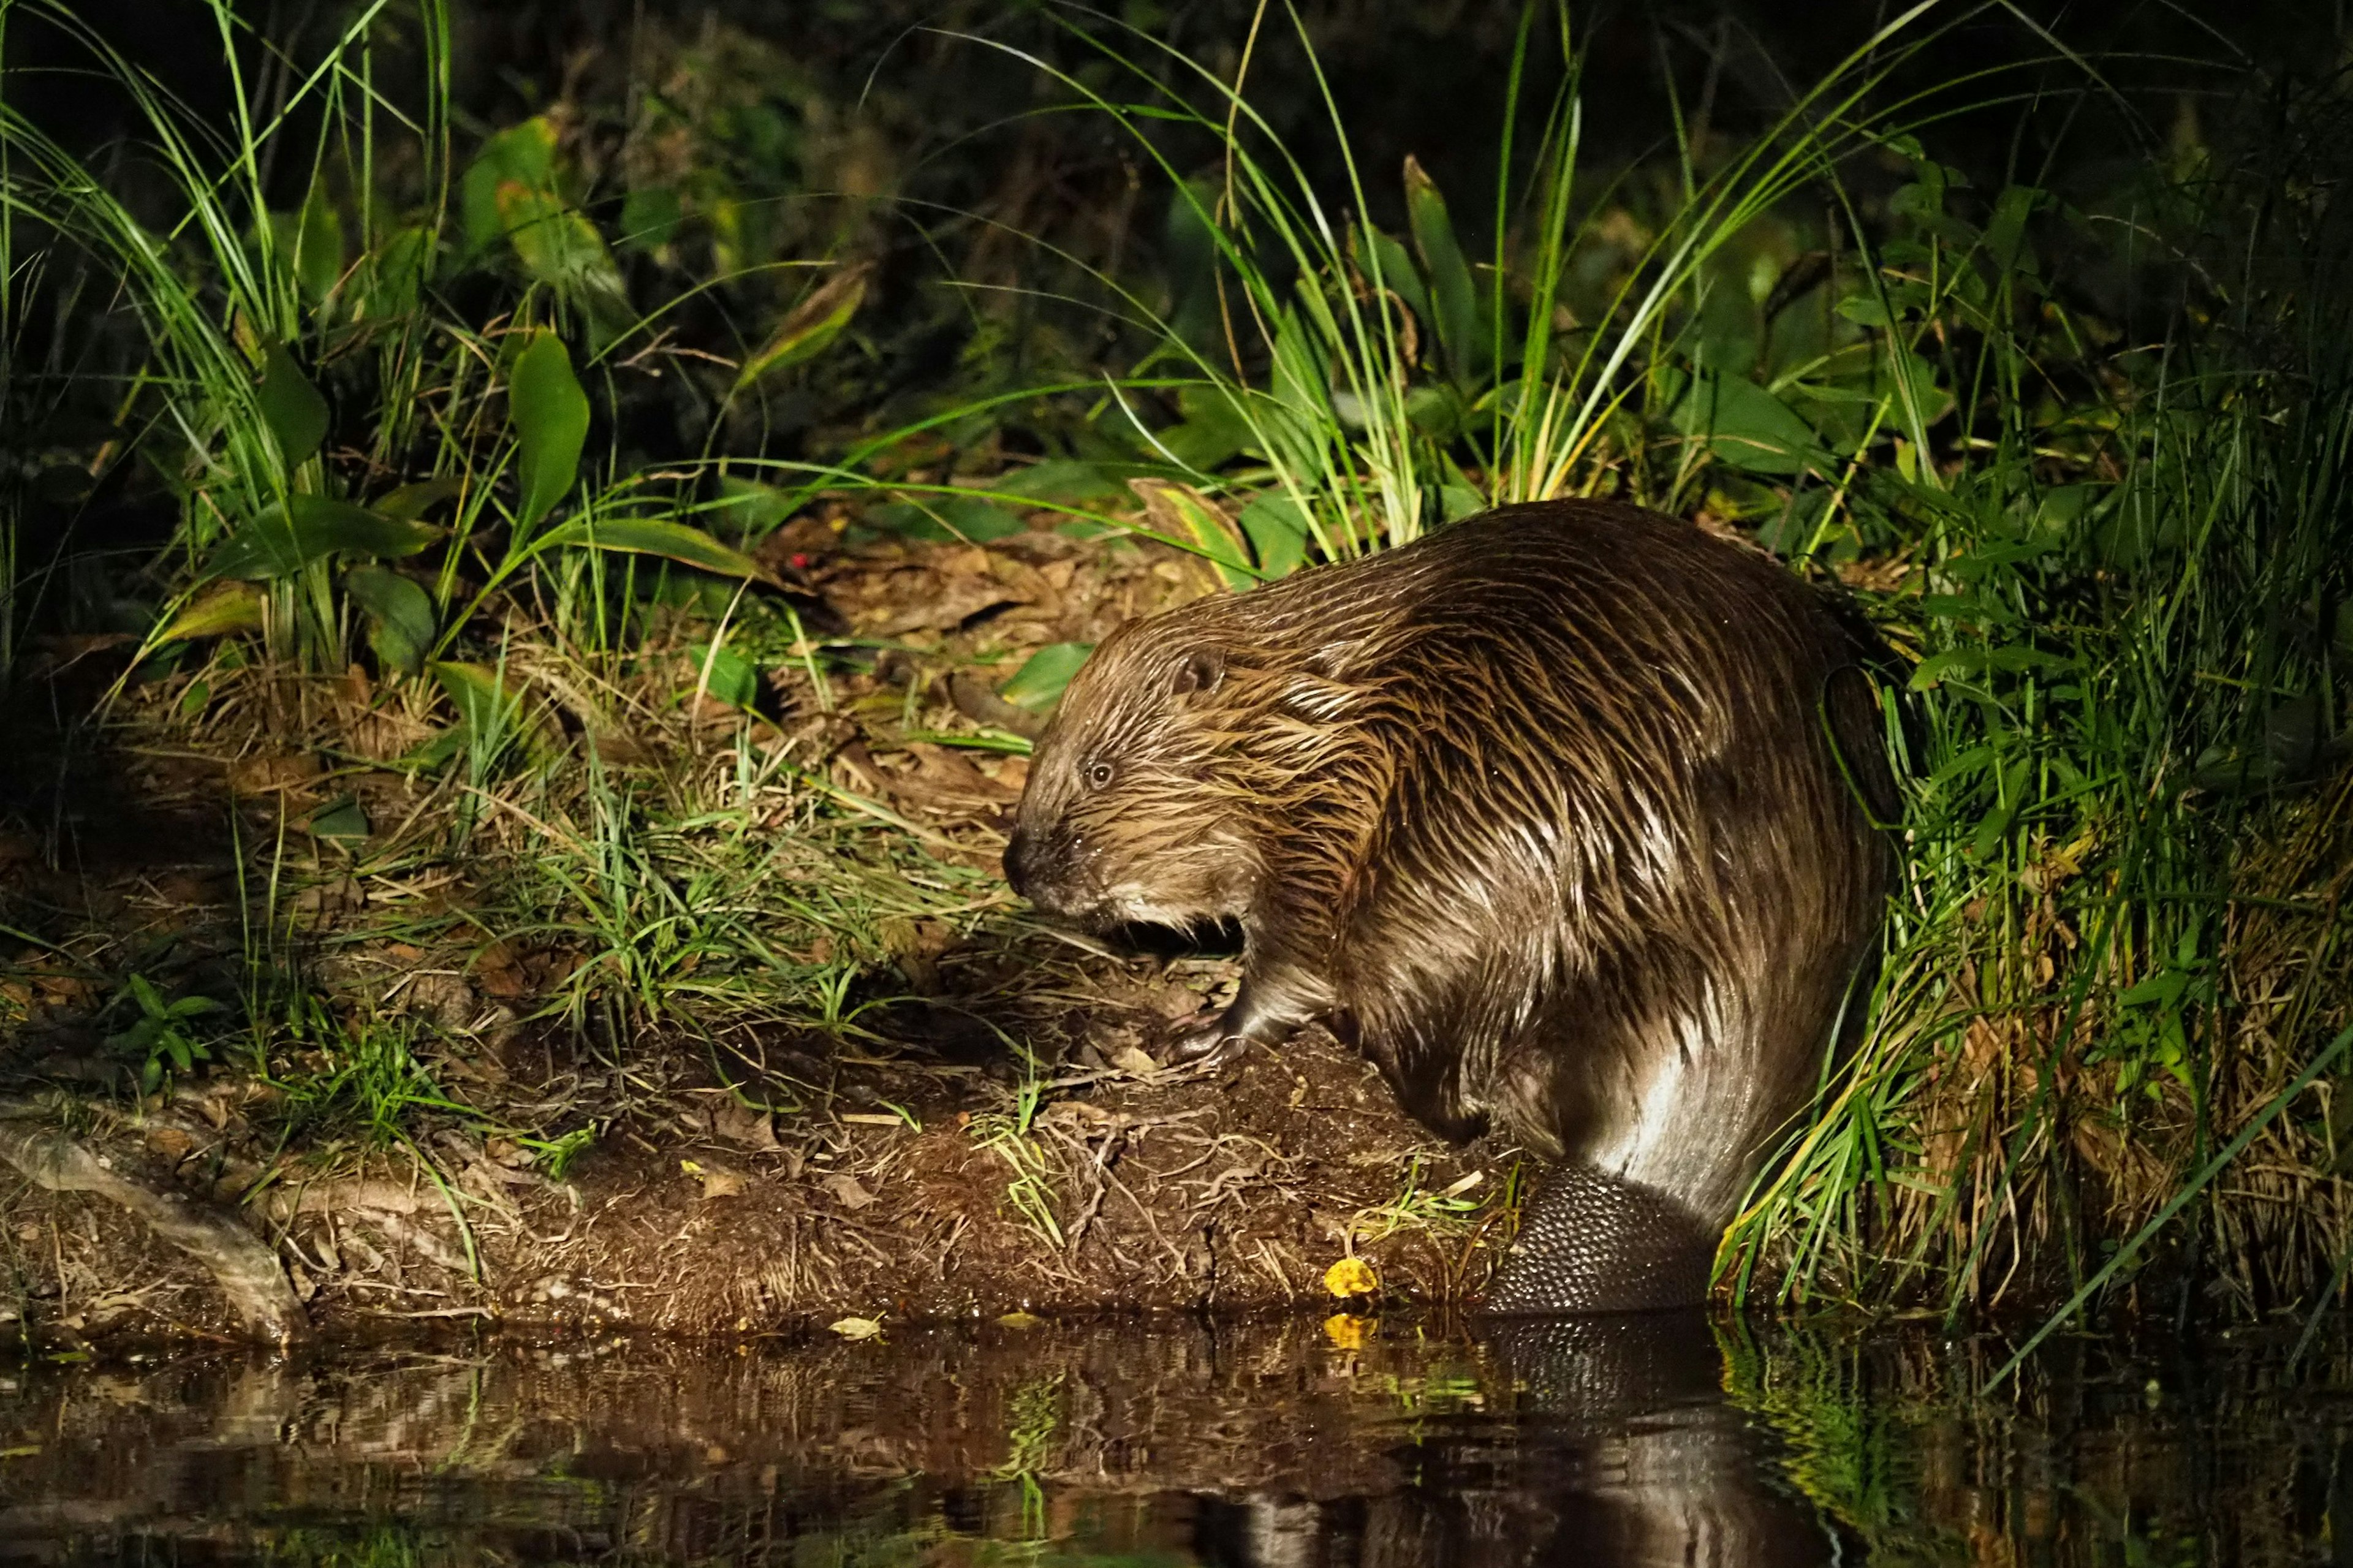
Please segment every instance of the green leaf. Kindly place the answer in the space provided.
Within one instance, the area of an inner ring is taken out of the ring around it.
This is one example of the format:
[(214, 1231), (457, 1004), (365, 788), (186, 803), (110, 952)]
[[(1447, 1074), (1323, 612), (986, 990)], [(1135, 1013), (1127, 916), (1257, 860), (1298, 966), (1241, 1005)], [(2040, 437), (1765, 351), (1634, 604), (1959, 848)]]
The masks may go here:
[(2179, 1002), (2192, 977), (2180, 970), (2166, 969), (2152, 974), (2118, 994), (2116, 999), (2119, 1005), (2135, 1006), (2153, 1005), (2168, 1008)]
[(862, 265), (843, 269), (810, 293), (786, 314), (766, 342), (745, 360), (735, 383), (735, 390), (742, 391), (771, 373), (815, 357), (837, 338), (863, 302), (870, 271)]
[(634, 188), (626, 195), (622, 209), (620, 243), (634, 249), (655, 252), (671, 242), (682, 222), (683, 213), (680, 192), (670, 185)]
[(314, 305), (323, 300), (341, 281), (343, 265), (343, 233), (341, 219), (326, 195), (323, 182), (314, 184), (310, 195), (300, 211), (270, 213), (269, 221), (278, 258), (290, 268), (302, 297)]
[(544, 547), (579, 547), (657, 555), (716, 574), (743, 578), (762, 578), (766, 574), (757, 562), (697, 529), (672, 521), (630, 517), (603, 518), (577, 516), (550, 531), (542, 542)]
[[(1377, 228), (1362, 231), (1366, 254), (1378, 267), (1380, 286), (1396, 295), (1419, 322), (1434, 325), (1430, 300), (1419, 273), (1404, 245)], [(1421, 356), (1426, 362), (1429, 353), (1426, 348)]]
[(433, 505), (462, 494), (465, 485), (464, 479), (458, 476), (447, 476), (400, 486), (380, 497), (369, 508), (382, 516), (400, 521), (415, 521)]
[(518, 436), (522, 500), (515, 524), (520, 531), (534, 526), (576, 483), (589, 421), (589, 403), (574, 373), (567, 349), (556, 333), (543, 331), (515, 358), (510, 385), (510, 416)]
[(460, 182), (460, 214), (468, 253), (476, 257), (494, 247), (505, 235), (498, 196), (500, 187), (510, 181), (532, 189), (554, 190), (556, 137), (552, 123), (543, 117), (535, 117), (489, 137)]
[(1308, 520), (1298, 504), (1288, 494), (1273, 492), (1259, 495), (1241, 509), (1238, 521), (1250, 542), (1260, 570), (1271, 577), (1287, 576), (1303, 563), (1309, 536)]
[(322, 807), (312, 815), (308, 825), (311, 834), (321, 838), (355, 840), (370, 837), (372, 830), (365, 814), (353, 797), (346, 796)]
[(997, 480), (991, 488), (999, 493), (1013, 497), (1074, 503), (1117, 499), (1126, 494), (1121, 483), (1099, 463), (1066, 459), (1050, 459), (1013, 470)]
[(252, 519), (216, 549), (206, 567), (208, 575), (246, 580), (266, 580), (290, 575), (311, 563), (335, 553), (392, 559), (416, 553), (441, 538), (441, 531), (424, 524), (387, 518), (349, 503), (306, 494), (295, 494), (282, 509), (275, 504)]
[(1027, 531), (1021, 517), (988, 502), (969, 497), (926, 498), (923, 502), (896, 502), (867, 510), (860, 520), (866, 529), (919, 541), (985, 542)]
[(1704, 440), (1714, 457), (1734, 467), (1758, 473), (1788, 475), (1831, 466), (1810, 426), (1771, 393), (1747, 379), (1703, 371), (1694, 374), (1673, 405), (1673, 424), (1685, 435)]
[(329, 427), (329, 409), (325, 401), (283, 345), (272, 344), (266, 353), (262, 381), (257, 395), (261, 416), (275, 439), (286, 467), (290, 470), (311, 458), (321, 448)]
[(1251, 440), (1251, 429), (1232, 395), (1213, 384), (1187, 384), (1177, 395), (1184, 423), (1156, 432), (1158, 445), (1180, 465), (1198, 473), (1209, 473), (1244, 449)]
[(998, 690), (1005, 700), (1036, 712), (1048, 712), (1058, 702), (1067, 686), (1092, 652), (1092, 644), (1076, 643), (1050, 644), (1037, 650)]
[(498, 208), (511, 246), (528, 274), (586, 310), (607, 331), (628, 325), (631, 316), (623, 279), (599, 232), (584, 215), (554, 191), (531, 188), (518, 182), (503, 182), (497, 189)]
[(422, 299), (425, 284), (430, 275), (436, 250), (435, 235), (425, 228), (413, 226), (396, 231), (367, 260), (364, 268), (356, 312), (365, 319), (396, 320), (415, 311)]
[(736, 534), (748, 539), (766, 536), (787, 521), (795, 508), (796, 497), (791, 490), (728, 474), (719, 479), (717, 509)]
[(498, 672), (482, 665), (459, 661), (438, 661), (428, 668), (460, 716), (458, 727), (412, 754), (411, 762), (437, 761), (462, 749), (492, 755), (518, 742), (533, 756), (544, 754), (553, 744), (542, 715), (532, 712), (526, 694), (519, 688), (502, 681)]
[(383, 566), (366, 565), (352, 569), (343, 579), (347, 593), (370, 616), (369, 644), (385, 666), (414, 675), (421, 671), (426, 655), (431, 650), (438, 626), (431, 599), (419, 584)]
[(738, 709), (752, 710), (760, 690), (759, 671), (744, 656), (723, 643), (714, 650), (708, 645), (694, 645), (689, 649), (692, 676), (702, 689), (716, 700)]
[(1403, 167), (1409, 226), (1428, 276), (1437, 333), (1456, 382), (1467, 384), (1483, 368), (1490, 345), (1480, 327), (1477, 292), (1441, 194), (1416, 160), (1409, 155)]

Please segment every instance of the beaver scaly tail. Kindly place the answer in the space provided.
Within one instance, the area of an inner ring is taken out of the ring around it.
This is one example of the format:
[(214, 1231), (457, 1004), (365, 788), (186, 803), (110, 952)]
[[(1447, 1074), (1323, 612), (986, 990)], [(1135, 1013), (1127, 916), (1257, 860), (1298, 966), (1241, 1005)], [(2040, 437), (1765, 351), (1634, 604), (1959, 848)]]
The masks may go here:
[(1685, 1205), (1656, 1189), (1605, 1174), (1586, 1164), (1558, 1166), (1535, 1194), (1506, 1266), (1481, 1309), (1489, 1315), (1643, 1311), (1694, 1306), (1705, 1300), (1716, 1242), (1715, 1233)]

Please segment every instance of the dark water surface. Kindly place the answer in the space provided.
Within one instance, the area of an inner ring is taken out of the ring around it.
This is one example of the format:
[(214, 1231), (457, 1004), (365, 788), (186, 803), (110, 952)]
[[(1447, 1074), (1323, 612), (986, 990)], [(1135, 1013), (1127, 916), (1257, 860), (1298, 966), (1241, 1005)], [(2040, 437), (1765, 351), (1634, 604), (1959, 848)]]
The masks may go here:
[(695, 1563), (846, 1568), (853, 1564), (1621, 1564), (2353, 1563), (2353, 1362), (2330, 1348), (2290, 1373), (2284, 1341), (2218, 1337), (2135, 1351), (2097, 1342), (2060, 1342), (1996, 1394), (1980, 1393), (2003, 1351), (1991, 1341), (1831, 1333), (1669, 1320), (1485, 1333), (1395, 1319), (1380, 1322), (1103, 1323), (901, 1330), (865, 1342), (728, 1345), (515, 1341), (370, 1350), (305, 1362), (182, 1359), (160, 1365), (0, 1366), (0, 1563), (350, 1564)]

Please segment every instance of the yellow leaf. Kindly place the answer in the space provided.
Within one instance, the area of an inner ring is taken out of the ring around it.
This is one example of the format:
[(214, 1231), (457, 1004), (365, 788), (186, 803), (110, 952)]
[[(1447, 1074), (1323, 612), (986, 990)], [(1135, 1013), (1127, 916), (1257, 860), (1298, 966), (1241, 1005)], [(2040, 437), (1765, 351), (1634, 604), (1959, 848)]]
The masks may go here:
[(1352, 1351), (1362, 1350), (1370, 1340), (1377, 1327), (1377, 1320), (1342, 1312), (1334, 1314), (1324, 1321), (1322, 1327), (1328, 1339), (1335, 1348)]
[(810, 293), (783, 321), (766, 343), (744, 362), (735, 387), (740, 392), (775, 370), (815, 357), (840, 333), (863, 301), (869, 275), (869, 268), (860, 264), (842, 270)]
[(1346, 1299), (1371, 1296), (1379, 1290), (1379, 1281), (1372, 1267), (1361, 1258), (1348, 1257), (1338, 1260), (1326, 1270), (1323, 1280), (1328, 1292), (1335, 1298)]
[(157, 642), (185, 640), (259, 628), (262, 622), (263, 601), (260, 592), (246, 583), (227, 583), (187, 607), (158, 636)]

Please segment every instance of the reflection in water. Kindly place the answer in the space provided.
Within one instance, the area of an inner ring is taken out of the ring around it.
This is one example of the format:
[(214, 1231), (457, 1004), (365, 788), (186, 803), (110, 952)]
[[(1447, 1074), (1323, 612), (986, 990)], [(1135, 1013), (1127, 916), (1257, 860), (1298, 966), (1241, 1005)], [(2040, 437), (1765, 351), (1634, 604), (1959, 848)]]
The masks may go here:
[(737, 1348), (649, 1343), (379, 1350), (305, 1364), (221, 1360), (155, 1369), (27, 1368), (0, 1377), (0, 1561), (404, 1568), (434, 1563), (988, 1564), (1624, 1564), (2324, 1563), (2353, 1561), (2340, 1442), (2353, 1421), (2341, 1360), (2289, 1378), (2283, 1348), (2259, 1344), (2138, 1357), (2079, 1342), (2037, 1363), (2021, 1384), (1978, 1395), (2000, 1348), (1888, 1336), (1852, 1341), (1669, 1318), (1505, 1326), (1477, 1338), (1431, 1323), (1129, 1323), (893, 1331), (884, 1342)]

